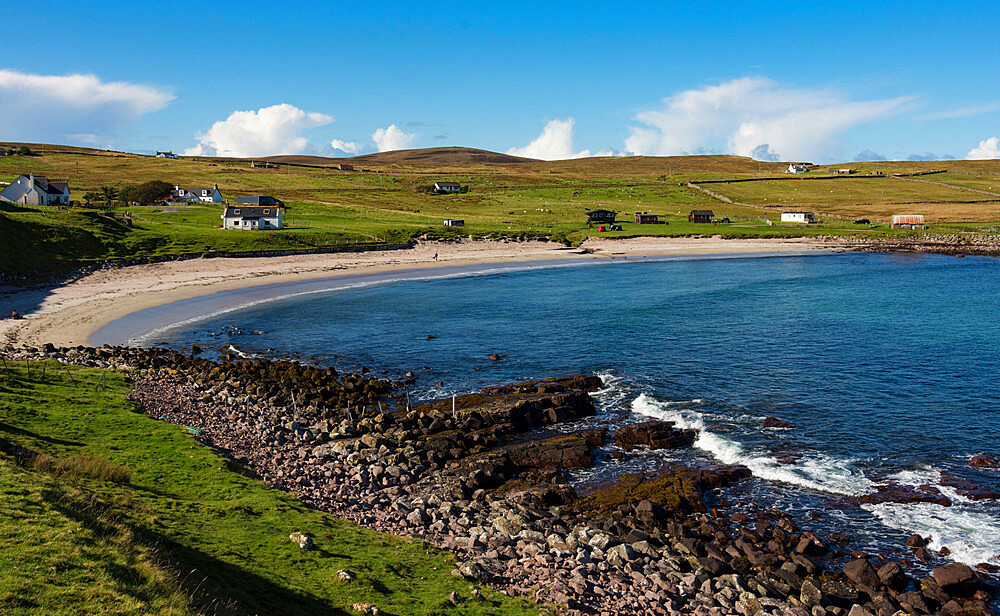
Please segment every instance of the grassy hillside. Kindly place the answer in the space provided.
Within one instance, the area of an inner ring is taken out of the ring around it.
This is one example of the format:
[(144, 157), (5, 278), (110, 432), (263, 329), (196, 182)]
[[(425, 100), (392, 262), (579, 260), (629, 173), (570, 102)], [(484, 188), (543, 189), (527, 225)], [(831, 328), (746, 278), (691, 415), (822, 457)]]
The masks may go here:
[[(30, 146), (39, 156), (0, 157), (0, 181), (10, 181), (24, 171), (69, 181), (75, 200), (102, 187), (157, 180), (191, 186), (218, 186), (228, 200), (242, 194), (271, 194), (287, 202), (286, 229), (279, 232), (221, 231), (219, 205), (131, 209), (135, 227), (121, 225), (122, 208), (105, 217), (96, 212), (0, 206), (0, 233), (15, 240), (0, 244), (0, 271), (8, 273), (60, 268), (75, 264), (222, 251), (292, 250), (372, 243), (404, 243), (418, 237), (443, 238), (465, 235), (480, 237), (545, 238), (575, 245), (590, 235), (681, 235), (705, 233), (744, 237), (822, 233), (887, 233), (886, 228), (858, 229), (849, 220), (861, 216), (884, 222), (894, 213), (924, 213), (939, 231), (989, 231), (1000, 218), (1000, 202), (962, 203), (1000, 198), (1000, 161), (885, 162), (827, 166), (809, 176), (848, 165), (860, 172), (909, 173), (944, 168), (949, 172), (922, 177), (930, 182), (852, 177), (825, 181), (796, 179), (710, 185), (712, 189), (746, 205), (729, 205), (685, 186), (688, 181), (785, 176), (783, 163), (767, 163), (736, 156), (615, 157), (554, 161), (536, 161), (465, 148), (438, 148), (385, 153), (347, 159), (276, 157), (278, 168), (259, 168), (244, 160), (182, 158), (178, 160), (38, 144)], [(769, 225), (765, 218), (776, 219), (781, 209), (808, 209), (826, 215), (824, 224), (809, 227)], [(585, 211), (599, 208), (619, 211), (624, 231), (607, 233), (587, 226)], [(685, 220), (690, 209), (710, 209), (733, 222), (727, 226), (690, 225)], [(427, 191), (435, 180), (456, 181), (469, 188), (464, 194), (437, 195)], [(636, 210), (659, 214), (668, 225), (634, 225), (629, 221)], [(329, 165), (345, 159), (370, 172), (341, 171)], [(464, 229), (443, 228), (443, 218), (465, 219)], [(968, 191), (997, 189), (998, 196)]]
[[(349, 614), (350, 604), (371, 601), (389, 614), (531, 614), (537, 611), (523, 602), (487, 591), (488, 600), (467, 600), (455, 607), (448, 598), (452, 591), (469, 598), (470, 583), (452, 575), (454, 558), (417, 542), (376, 533), (306, 507), (297, 500), (244, 475), (214, 451), (198, 443), (186, 429), (135, 413), (125, 398), (129, 383), (117, 373), (106, 373), (107, 391), (94, 388), (102, 373), (48, 362), (44, 376), (39, 363), (33, 363), (30, 379), (23, 364), (0, 371), (0, 441), (14, 442), (46, 455), (32, 463), (17, 465), (13, 457), (0, 453), (0, 613), (11, 616), (78, 614), (103, 615), (160, 614), (182, 616), (198, 614)], [(317, 549), (305, 552), (287, 538), (295, 530), (314, 536)], [(354, 571), (358, 579), (348, 583), (335, 579), (339, 569)]]

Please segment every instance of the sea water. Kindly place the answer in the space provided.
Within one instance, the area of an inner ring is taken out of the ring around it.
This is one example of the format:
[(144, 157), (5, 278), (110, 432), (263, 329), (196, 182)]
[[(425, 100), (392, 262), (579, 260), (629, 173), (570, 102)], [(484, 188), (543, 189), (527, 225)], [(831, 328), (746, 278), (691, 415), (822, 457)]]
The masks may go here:
[[(1000, 492), (1000, 472), (968, 467), (970, 457), (982, 451), (1000, 455), (1000, 325), (1000, 259), (903, 254), (841, 254), (817, 256), (654, 260), (629, 259), (593, 266), (547, 267), (441, 277), (361, 284), (332, 291), (301, 294), (203, 318), (144, 337), (144, 344), (192, 345), (269, 356), (285, 353), (349, 370), (362, 364), (396, 377), (411, 370), (418, 377), (410, 392), (418, 399), (440, 398), (506, 382), (570, 374), (600, 374), (607, 387), (596, 394), (600, 415), (560, 430), (599, 425), (609, 428), (654, 417), (699, 430), (693, 449), (635, 454), (619, 462), (604, 454), (596, 467), (571, 476), (582, 491), (627, 472), (652, 472), (670, 461), (691, 464), (736, 463), (748, 466), (756, 477), (722, 495), (719, 507), (750, 502), (796, 512), (807, 527), (851, 537), (848, 547), (903, 557), (902, 540), (913, 531), (932, 538), (931, 548), (948, 548), (954, 561), (1000, 564), (1000, 502), (972, 499), (947, 485), (957, 478)], [(882, 485), (936, 487), (952, 504), (861, 502)], [(795, 429), (761, 429), (766, 415), (794, 424)]]

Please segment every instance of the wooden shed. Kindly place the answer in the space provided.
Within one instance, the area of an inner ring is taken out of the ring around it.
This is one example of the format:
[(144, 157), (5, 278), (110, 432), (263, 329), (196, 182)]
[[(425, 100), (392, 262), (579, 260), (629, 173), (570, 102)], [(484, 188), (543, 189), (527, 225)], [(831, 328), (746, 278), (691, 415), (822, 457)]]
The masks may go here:
[(692, 210), (689, 215), (689, 222), (696, 223), (713, 223), (714, 212), (710, 210)]
[(636, 212), (634, 215), (634, 224), (659, 224), (658, 215), (641, 212)]

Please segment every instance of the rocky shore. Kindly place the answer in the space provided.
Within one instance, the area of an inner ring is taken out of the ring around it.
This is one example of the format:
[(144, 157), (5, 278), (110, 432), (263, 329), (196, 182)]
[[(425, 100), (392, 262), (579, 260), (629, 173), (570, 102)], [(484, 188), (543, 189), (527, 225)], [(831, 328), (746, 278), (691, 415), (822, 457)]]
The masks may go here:
[(862, 236), (830, 236), (822, 239), (857, 252), (885, 253), (894, 252), (921, 252), (957, 256), (975, 255), (990, 256), (1000, 256), (1000, 235), (923, 233), (919, 235), (881, 238)]
[[(573, 422), (597, 412), (590, 394), (604, 386), (597, 376), (574, 376), (488, 388), (479, 393), (413, 406), (403, 384), (290, 362), (228, 359), (219, 362), (161, 349), (46, 347), (6, 349), (7, 358), (42, 359), (127, 371), (134, 378), (133, 400), (150, 416), (191, 428), (197, 439), (224, 452), (236, 470), (258, 477), (272, 487), (292, 492), (307, 504), (381, 531), (412, 536), (457, 554), (457, 574), (552, 605), (571, 614), (651, 614), (835, 616), (892, 616), (899, 614), (989, 615), (991, 580), (984, 572), (956, 563), (940, 566), (927, 577), (914, 577), (908, 562), (894, 562), (873, 554), (844, 553), (832, 541), (803, 530), (787, 513), (750, 504), (724, 515), (712, 507), (712, 496), (751, 475), (744, 466), (668, 467), (653, 476), (630, 476), (580, 496), (566, 481), (566, 470), (594, 465), (596, 447), (610, 438), (623, 450), (689, 447), (697, 434), (658, 420), (632, 425), (608, 435), (603, 429), (572, 430)], [(558, 436), (538, 437), (539, 428), (562, 426)], [(915, 535), (906, 543), (919, 555), (925, 540)]]

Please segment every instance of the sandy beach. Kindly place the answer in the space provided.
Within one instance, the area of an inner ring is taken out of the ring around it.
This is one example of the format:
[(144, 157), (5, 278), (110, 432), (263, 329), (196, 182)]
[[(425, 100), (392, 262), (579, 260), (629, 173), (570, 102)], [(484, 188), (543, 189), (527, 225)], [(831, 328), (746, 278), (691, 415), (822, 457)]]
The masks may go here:
[(468, 241), (448, 243), (420, 243), (413, 249), (256, 258), (218, 258), (175, 261), (98, 271), (61, 286), (25, 288), (0, 287), (0, 314), (7, 315), (14, 309), (26, 317), (20, 320), (6, 319), (0, 321), (0, 341), (6, 344), (35, 346), (46, 343), (64, 346), (87, 344), (91, 335), (105, 325), (140, 310), (221, 291), (271, 284), (341, 276), (449, 266), (570, 259), (606, 259), (651, 256), (799, 253), (838, 248), (834, 245), (810, 239), (729, 240), (718, 238), (669, 238), (641, 237), (621, 240), (590, 238), (579, 249), (543, 242)]

